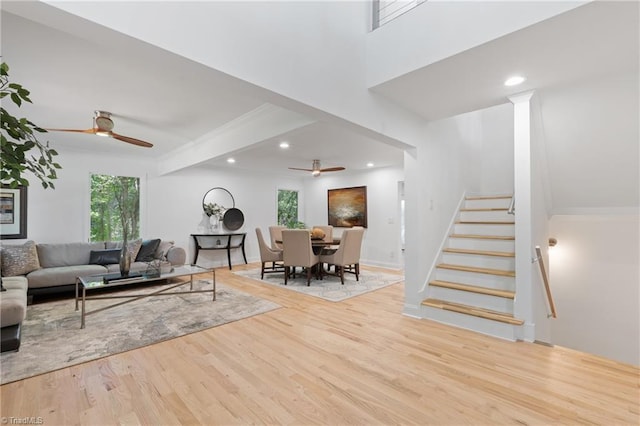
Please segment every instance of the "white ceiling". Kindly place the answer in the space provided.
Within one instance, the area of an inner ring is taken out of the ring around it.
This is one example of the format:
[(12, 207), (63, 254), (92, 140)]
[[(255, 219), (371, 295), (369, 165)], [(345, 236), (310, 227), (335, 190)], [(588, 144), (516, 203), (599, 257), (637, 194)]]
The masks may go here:
[[(183, 146), (258, 108), (270, 100), (249, 85), (243, 86), (217, 71), (133, 39), (121, 40), (124, 36), (114, 33), (100, 42), (94, 42), (7, 12), (3, 5), (2, 18), (2, 59), (10, 65), (10, 78), (31, 90), (33, 104), (25, 104), (19, 112), (9, 104), (6, 108), (28, 117), (40, 126), (46, 128), (91, 129), (94, 110), (110, 111), (115, 124), (114, 132), (154, 143), (154, 148), (146, 149), (109, 139), (82, 134), (51, 132), (45, 137), (55, 146), (64, 146), (74, 150), (158, 158)], [(300, 177), (300, 172), (289, 171), (288, 167), (311, 167), (312, 160), (321, 159), (323, 167), (344, 166), (349, 171), (366, 169), (366, 162), (373, 162), (376, 167), (403, 166), (403, 151), (352, 132), (324, 123), (317, 123), (262, 142), (249, 149), (232, 153), (237, 161), (233, 167), (226, 162), (226, 156), (206, 162), (209, 166), (245, 168)], [(279, 141), (286, 141), (291, 145), (289, 150), (278, 149)]]
[[(495, 76), (521, 70), (529, 79), (518, 91), (535, 89), (546, 125), (540, 130), (550, 156), (547, 166), (555, 208), (563, 208), (637, 205), (638, 133), (637, 118), (619, 118), (620, 96), (629, 112), (637, 112), (639, 47), (638, 2), (594, 2), (376, 86), (371, 89), (430, 121), (506, 102), (507, 89), (495, 83)], [(21, 113), (42, 127), (90, 129), (94, 109), (113, 112), (116, 132), (154, 143), (154, 149), (141, 148), (113, 140), (85, 135), (53, 132), (47, 135), (52, 144), (90, 152), (159, 158), (270, 102), (269, 94), (202, 65), (74, 17), (46, 5), (4, 2), (2, 6), (2, 57), (11, 66), (10, 77), (31, 90), (34, 104), (23, 106)], [(370, 160), (378, 167), (402, 166), (403, 151), (327, 123), (317, 122), (229, 154), (237, 158), (234, 165), (226, 164), (226, 155), (206, 162), (206, 166), (247, 168), (285, 174), (288, 167), (310, 167), (312, 159), (321, 159), (323, 167), (344, 166), (349, 170), (362, 170)], [(565, 176), (586, 176), (605, 195), (594, 198), (588, 187)], [(589, 89), (594, 84), (600, 88), (609, 79), (623, 82), (614, 91)], [(585, 110), (575, 106), (591, 102), (608, 107)], [(577, 145), (580, 155), (601, 161), (575, 161)], [(603, 141), (603, 132), (610, 131), (615, 126), (616, 136)], [(287, 140), (292, 147), (285, 151), (277, 147), (280, 141)], [(577, 125), (582, 129), (577, 135), (572, 129)], [(622, 183), (609, 182), (613, 175)], [(619, 191), (608, 191), (606, 187), (617, 187)], [(302, 172), (290, 172), (293, 177)]]
[[(582, 6), (547, 20), (388, 81), (373, 88), (377, 92), (382, 94), (408, 109), (417, 113), (429, 120), (435, 120), (504, 103), (510, 94), (530, 90), (556, 87), (571, 83), (638, 69), (638, 7), (631, 2), (619, 4), (613, 8), (611, 3), (600, 2)], [(501, 82), (514, 73), (525, 75), (527, 80), (515, 89), (504, 86)], [(502, 80), (495, 77), (502, 76)]]

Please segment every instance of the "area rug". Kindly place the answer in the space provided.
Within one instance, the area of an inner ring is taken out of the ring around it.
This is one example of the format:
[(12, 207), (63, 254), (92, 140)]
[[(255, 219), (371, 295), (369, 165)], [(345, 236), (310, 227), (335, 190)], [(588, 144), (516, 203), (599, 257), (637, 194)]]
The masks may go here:
[[(263, 313), (276, 309), (279, 305), (226, 286), (217, 282), (216, 301), (212, 301), (212, 293), (203, 293), (150, 297), (86, 316), (86, 327), (80, 330), (80, 312), (75, 310), (75, 299), (61, 300), (28, 306), (26, 318), (22, 326), (22, 338), (19, 352), (3, 352), (0, 356), (1, 384), (3, 384), (155, 343)], [(86, 301), (87, 311), (118, 302), (124, 299)], [(211, 282), (206, 280), (194, 281), (194, 288), (211, 288)], [(123, 294), (129, 292), (142, 293), (141, 288), (118, 293)]]
[(354, 273), (345, 274), (345, 284), (342, 285), (339, 277), (329, 275), (325, 275), (322, 280), (311, 279), (311, 286), (307, 286), (306, 276), (297, 275), (295, 279), (289, 279), (286, 287), (284, 284), (284, 273), (269, 273), (264, 275), (264, 280), (260, 278), (260, 268), (241, 271), (234, 271), (235, 274), (268, 284), (316, 297), (333, 302), (337, 302), (391, 285), (405, 280), (403, 276), (379, 272), (375, 272), (364, 270), (359, 274), (359, 281), (356, 281)]

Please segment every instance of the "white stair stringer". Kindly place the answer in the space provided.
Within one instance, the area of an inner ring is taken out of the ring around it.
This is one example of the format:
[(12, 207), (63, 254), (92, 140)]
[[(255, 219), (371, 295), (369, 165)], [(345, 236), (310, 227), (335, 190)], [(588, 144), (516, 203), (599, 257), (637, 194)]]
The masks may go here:
[(497, 196), (483, 197), (466, 197), (461, 207), (451, 234), (444, 246), (430, 280), (426, 293), (427, 297), (421, 305), (421, 316), (428, 319), (493, 336), (510, 340), (517, 340), (522, 338), (523, 321), (513, 317), (515, 292), (515, 234), (514, 217), (506, 212), (510, 202), (510, 196)]

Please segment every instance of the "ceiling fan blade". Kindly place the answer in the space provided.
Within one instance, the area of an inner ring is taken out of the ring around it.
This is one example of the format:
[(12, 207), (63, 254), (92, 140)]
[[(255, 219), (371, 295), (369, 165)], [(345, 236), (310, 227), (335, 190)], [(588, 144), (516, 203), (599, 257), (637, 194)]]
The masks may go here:
[(97, 130), (98, 129), (93, 128), (84, 130), (76, 129), (52, 129), (48, 128), (44, 130), (51, 131), (71, 132), (80, 133), (95, 134)]
[(132, 144), (143, 147), (147, 147), (149, 148), (153, 146), (151, 143), (137, 139), (126, 136), (120, 135), (113, 132), (110, 132), (110, 136), (115, 139)]
[(297, 170), (306, 171), (313, 172), (313, 170), (312, 169), (298, 168), (289, 167), (289, 169), (293, 170)]
[(341, 171), (346, 169), (343, 167), (332, 167), (330, 168), (324, 168), (320, 169), (320, 172), (324, 172)]

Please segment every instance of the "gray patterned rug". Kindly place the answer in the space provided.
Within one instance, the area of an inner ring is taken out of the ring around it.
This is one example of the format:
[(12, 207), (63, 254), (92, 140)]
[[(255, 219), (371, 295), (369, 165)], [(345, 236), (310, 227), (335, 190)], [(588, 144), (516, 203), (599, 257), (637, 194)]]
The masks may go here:
[(359, 281), (356, 281), (355, 275), (350, 273), (345, 275), (345, 284), (342, 285), (339, 277), (325, 275), (322, 280), (317, 280), (313, 277), (309, 286), (307, 286), (306, 276), (297, 275), (295, 279), (289, 279), (286, 287), (284, 284), (284, 273), (271, 273), (265, 274), (263, 280), (260, 279), (260, 268), (241, 271), (234, 271), (235, 274), (265, 283), (319, 298), (330, 301), (337, 302), (372, 291), (403, 281), (405, 276), (364, 270), (359, 275)]
[[(159, 342), (273, 310), (279, 307), (276, 303), (253, 296), (223, 285), (217, 282), (216, 301), (212, 301), (212, 293), (202, 293), (155, 297), (150, 297), (87, 316), (85, 329), (80, 329), (80, 313), (75, 310), (74, 298), (28, 306), (27, 317), (22, 326), (22, 339), (19, 352), (7, 352), (0, 355), (1, 384), (3, 384)], [(86, 301), (87, 311), (124, 300), (125, 299)], [(194, 281), (194, 287), (211, 288), (211, 280)], [(129, 292), (142, 293), (144, 289), (136, 289), (117, 293), (122, 294)]]

